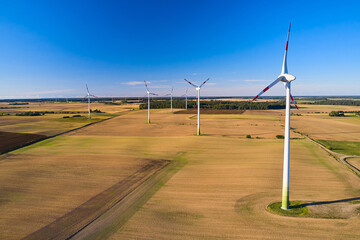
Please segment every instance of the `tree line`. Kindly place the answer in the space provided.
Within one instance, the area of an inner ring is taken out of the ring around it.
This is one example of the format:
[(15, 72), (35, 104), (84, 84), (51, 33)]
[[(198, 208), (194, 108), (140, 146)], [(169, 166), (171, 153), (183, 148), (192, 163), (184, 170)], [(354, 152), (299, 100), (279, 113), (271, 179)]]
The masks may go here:
[[(206, 109), (229, 110), (256, 110), (279, 109), (285, 109), (285, 101), (269, 102), (262, 102), (240, 101), (237, 102), (233, 101), (222, 101), (212, 100), (210, 101), (206, 101), (200, 102), (200, 108)], [(170, 100), (164, 100), (162, 101), (151, 101), (151, 109), (157, 109), (170, 108)], [(185, 108), (185, 100), (175, 99), (173, 102), (173, 108)], [(189, 109), (197, 107), (196, 101), (188, 101), (188, 107)], [(144, 109), (148, 108), (147, 102), (140, 104), (139, 108)]]
[(302, 104), (306, 104), (323, 105), (341, 105), (356, 106), (360, 106), (360, 100), (352, 100), (341, 99), (337, 100), (318, 100), (311, 102), (305, 102)]

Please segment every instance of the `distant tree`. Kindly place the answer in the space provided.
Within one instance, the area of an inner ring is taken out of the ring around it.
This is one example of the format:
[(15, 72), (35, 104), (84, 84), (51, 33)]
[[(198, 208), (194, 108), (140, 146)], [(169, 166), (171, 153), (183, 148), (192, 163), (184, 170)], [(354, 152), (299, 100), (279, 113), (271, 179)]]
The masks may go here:
[(318, 100), (306, 102), (301, 102), (304, 104), (324, 105), (341, 105), (356, 106), (360, 106), (360, 100), (358, 99), (355, 100), (345, 99), (327, 100), (329, 99), (325, 100)]

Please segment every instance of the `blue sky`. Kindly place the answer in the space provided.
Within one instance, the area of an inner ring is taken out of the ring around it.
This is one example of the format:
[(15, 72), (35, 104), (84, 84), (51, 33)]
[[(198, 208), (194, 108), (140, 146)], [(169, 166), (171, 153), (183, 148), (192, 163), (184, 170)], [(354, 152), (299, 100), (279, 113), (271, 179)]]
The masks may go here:
[[(152, 91), (165, 95), (173, 85), (175, 95), (183, 95), (187, 86), (192, 95), (196, 92), (184, 82), (184, 78), (200, 83), (210, 76), (210, 80), (202, 90), (202, 95), (233, 96), (254, 96), (280, 74), (289, 22), (292, 22), (288, 59), (289, 72), (297, 77), (292, 86), (293, 95), (360, 95), (360, 1), (211, 1), (165, 0), (91, 1), (4, 1), (0, 0), (0, 98), (77, 97), (85, 96), (85, 82), (94, 94), (100, 96), (144, 96), (143, 80), (147, 80)], [(284, 87), (280, 84), (264, 95), (284, 95)]]

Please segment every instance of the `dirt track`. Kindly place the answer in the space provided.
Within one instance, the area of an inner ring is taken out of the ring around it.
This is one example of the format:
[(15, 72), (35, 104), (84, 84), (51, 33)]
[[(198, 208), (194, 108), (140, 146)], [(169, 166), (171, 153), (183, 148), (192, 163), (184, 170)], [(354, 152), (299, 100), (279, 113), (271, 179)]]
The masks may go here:
[(167, 165), (170, 162), (163, 160), (151, 160), (150, 163), (144, 166), (138, 171), (112, 186), (106, 190), (88, 200), (88, 201), (46, 226), (31, 234), (24, 238), (29, 240), (32, 239), (36, 240), (41, 239), (67, 239), (75, 234), (103, 214), (117, 203), (135, 189), (148, 178), (160, 169)]

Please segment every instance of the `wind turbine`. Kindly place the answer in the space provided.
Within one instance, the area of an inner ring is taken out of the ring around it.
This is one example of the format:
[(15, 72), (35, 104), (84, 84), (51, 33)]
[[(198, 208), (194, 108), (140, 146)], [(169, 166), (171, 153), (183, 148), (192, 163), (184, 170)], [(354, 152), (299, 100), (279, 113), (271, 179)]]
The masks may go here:
[(291, 23), (290, 23), (288, 32), (286, 45), (281, 73), (275, 81), (274, 81), (268, 86), (259, 93), (253, 100), (254, 101), (261, 95), (280, 81), (284, 83), (285, 88), (286, 92), (286, 104), (285, 127), (284, 150), (283, 176), (282, 197), (282, 204), (281, 208), (285, 210), (289, 210), (289, 174), (290, 152), (290, 99), (294, 104), (296, 108), (298, 108), (291, 94), (291, 82), (295, 80), (296, 77), (288, 73), (287, 64), (287, 54), (289, 38), (290, 33)]
[(171, 91), (170, 93), (165, 95), (166, 96), (170, 96), (171, 100), (171, 112), (173, 112), (173, 88), (172, 86)]
[(186, 79), (183, 79), (187, 82), (194, 87), (195, 87), (195, 88), (197, 92), (197, 100), (198, 112), (197, 116), (198, 114), (197, 123), (197, 135), (200, 135), (200, 90), (203, 85), (209, 80), (209, 78), (203, 82), (200, 86), (198, 86), (192, 83)]
[(187, 104), (188, 106), (187, 101), (188, 94), (187, 96), (188, 91), (188, 87), (186, 90), (186, 93), (181, 96), (181, 97), (185, 96), (185, 108), (187, 111)]
[(150, 95), (155, 95), (155, 96), (158, 94), (152, 93), (150, 92), (147, 85), (146, 81), (144, 81), (145, 85), (148, 98), (148, 124), (150, 124)]
[(88, 98), (88, 116), (90, 120), (91, 118), (91, 110), (90, 103), (91, 105), (90, 101), (90, 98), (93, 97), (97, 97), (94, 95), (90, 94), (87, 84), (86, 83), (87, 95), (86, 94), (85, 98)]

